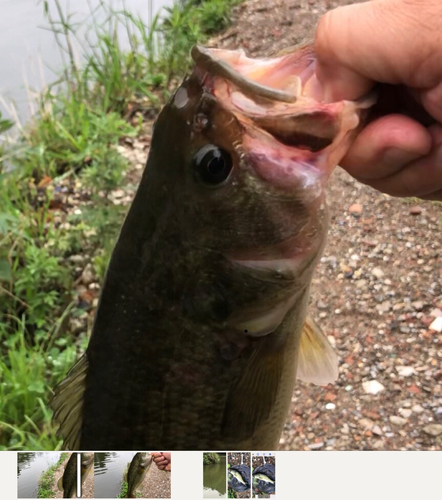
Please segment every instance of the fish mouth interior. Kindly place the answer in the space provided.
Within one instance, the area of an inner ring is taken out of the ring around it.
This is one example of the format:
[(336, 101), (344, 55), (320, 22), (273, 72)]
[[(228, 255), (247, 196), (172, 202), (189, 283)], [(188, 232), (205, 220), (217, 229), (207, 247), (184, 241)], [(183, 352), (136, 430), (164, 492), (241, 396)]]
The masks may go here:
[(191, 52), (195, 65), (195, 72), (204, 85), (229, 109), (247, 125), (256, 127), (272, 136), (279, 144), (313, 152), (321, 151), (358, 126), (360, 111), (373, 104), (371, 100), (357, 103), (346, 101), (334, 103), (325, 102), (315, 75), (315, 57), (312, 47), (308, 46), (273, 58), (259, 59), (248, 58), (242, 50), (235, 51), (194, 46)]

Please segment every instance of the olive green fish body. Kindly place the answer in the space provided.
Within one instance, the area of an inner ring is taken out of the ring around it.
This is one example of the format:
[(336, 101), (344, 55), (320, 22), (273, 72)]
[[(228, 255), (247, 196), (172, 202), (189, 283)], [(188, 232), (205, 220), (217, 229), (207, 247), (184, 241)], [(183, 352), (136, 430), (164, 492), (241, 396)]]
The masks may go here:
[(144, 480), (149, 469), (150, 469), (153, 459), (150, 453), (139, 452), (136, 453), (131, 462), (127, 474), (127, 481), (128, 485), (127, 494), (127, 498), (136, 498), (136, 490), (140, 487)]
[(58, 488), (63, 491), (63, 498), (72, 498), (76, 497), (77, 493), (77, 453), (72, 453), (65, 467), (63, 475), (58, 482)]
[(337, 376), (337, 361), (324, 336), (314, 325), (305, 323), (308, 292), (315, 266), (324, 245), (328, 222), (324, 191), (327, 177), (349, 145), (349, 137), (358, 125), (359, 109), (365, 106), (347, 102), (326, 104), (318, 101), (309, 86), (313, 71), (311, 51), (305, 50), (273, 60), (254, 61), (237, 52), (195, 49), (196, 68), (163, 109), (155, 124), (147, 165), (110, 261), (86, 355), (74, 366), (66, 380), (58, 387), (52, 405), (66, 445), (72, 449), (95, 450), (165, 449), (170, 450), (275, 450), (289, 408), (297, 371), (305, 380), (325, 384)]

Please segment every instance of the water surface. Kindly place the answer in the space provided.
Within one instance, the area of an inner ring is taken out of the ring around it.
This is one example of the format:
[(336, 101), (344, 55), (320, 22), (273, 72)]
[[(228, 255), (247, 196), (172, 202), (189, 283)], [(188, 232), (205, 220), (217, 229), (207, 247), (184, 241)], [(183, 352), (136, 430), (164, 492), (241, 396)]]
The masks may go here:
[(226, 454), (219, 454), (220, 458), (220, 463), (214, 464), (203, 465), (203, 498), (226, 498)]
[[(0, 95), (7, 103), (14, 101), (21, 121), (29, 117), (32, 111), (26, 86), (38, 91), (47, 84), (53, 82), (63, 66), (62, 55), (55, 41), (53, 33), (48, 30), (49, 25), (44, 15), (44, 6), (42, 0), (0, 0)], [(112, 5), (116, 8), (121, 8), (124, 2), (127, 9), (140, 15), (147, 25), (151, 15), (155, 15), (165, 6), (173, 5), (173, 0), (105, 0), (106, 5)], [(90, 4), (93, 10), (99, 5), (100, 0), (59, 0), (63, 10), (72, 14), (70, 23), (81, 23), (90, 18)], [(48, 0), (50, 12), (56, 17), (56, 0)], [(5, 107), (0, 101), (0, 109), (6, 116), (11, 117), (9, 104)], [(86, 25), (83, 32), (86, 36)]]

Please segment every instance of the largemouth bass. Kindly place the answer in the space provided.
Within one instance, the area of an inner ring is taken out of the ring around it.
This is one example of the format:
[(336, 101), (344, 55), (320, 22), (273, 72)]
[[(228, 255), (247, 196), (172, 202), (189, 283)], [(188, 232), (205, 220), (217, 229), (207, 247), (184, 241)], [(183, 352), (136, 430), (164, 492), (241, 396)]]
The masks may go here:
[(58, 481), (57, 485), (59, 490), (63, 492), (63, 498), (73, 498), (77, 496), (77, 453), (72, 453), (65, 467), (63, 475)]
[(309, 287), (315, 266), (324, 245), (328, 222), (324, 189), (330, 173), (347, 150), (371, 101), (324, 103), (314, 75), (314, 52), (308, 47), (270, 59), (252, 60), (239, 51), (193, 48), (194, 69), (161, 112), (155, 124), (148, 160), (137, 192), (110, 260), (88, 349), (57, 389), (52, 404), (65, 448), (88, 450), (164, 449), (169, 450), (276, 450), (289, 407), (296, 377), (323, 385), (337, 378), (337, 360), (325, 336), (306, 315)]
[(146, 475), (152, 464), (153, 458), (150, 453), (143, 452), (136, 453), (131, 462), (128, 470), (127, 477), (128, 488), (127, 493), (127, 498), (136, 498), (136, 491), (141, 485)]

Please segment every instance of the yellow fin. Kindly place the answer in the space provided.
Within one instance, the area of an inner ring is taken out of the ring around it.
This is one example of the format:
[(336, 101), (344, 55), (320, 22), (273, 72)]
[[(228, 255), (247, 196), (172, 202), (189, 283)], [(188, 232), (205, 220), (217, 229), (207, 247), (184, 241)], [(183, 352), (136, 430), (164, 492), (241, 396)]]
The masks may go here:
[(308, 317), (305, 322), (301, 338), (301, 342), (298, 363), (297, 378), (303, 381), (319, 385), (326, 385), (335, 381), (338, 377), (338, 359), (336, 354), (327, 338), (318, 325), (312, 319)]
[(276, 350), (272, 347), (273, 339), (265, 337), (260, 340), (259, 344), (247, 362), (244, 372), (240, 379), (232, 384), (224, 411), (222, 427), (222, 432), (225, 437), (246, 439), (252, 436), (256, 430), (269, 416), (277, 394), (282, 372), (284, 352), (283, 348)]
[(63, 476), (61, 476), (58, 481), (57, 484), (58, 489), (61, 491), (63, 491)]
[(58, 435), (62, 436), (64, 440), (63, 445), (63, 450), (74, 450), (79, 449), (82, 420), (83, 398), (85, 387), (85, 379), (87, 374), (88, 364), (86, 355), (83, 355), (70, 371), (67, 376), (55, 389), (55, 393), (50, 403), (54, 413), (53, 419), (59, 426)]

